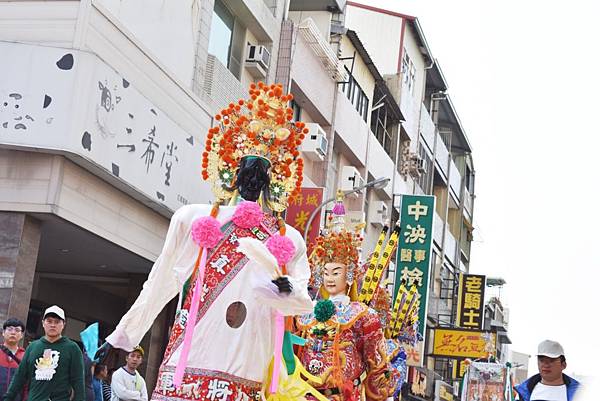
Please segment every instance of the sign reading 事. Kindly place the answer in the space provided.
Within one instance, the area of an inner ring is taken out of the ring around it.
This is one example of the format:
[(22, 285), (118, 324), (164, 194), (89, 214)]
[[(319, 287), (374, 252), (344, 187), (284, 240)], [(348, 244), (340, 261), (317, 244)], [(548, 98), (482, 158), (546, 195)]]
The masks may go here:
[(459, 280), (459, 293), (456, 323), (458, 327), (470, 329), (481, 330), (483, 323), (483, 315), (485, 283), (486, 280), (484, 275), (465, 274), (461, 273)]
[(397, 274), (395, 280), (393, 300), (395, 299), (402, 284), (409, 288), (415, 284), (419, 296), (418, 325), (418, 340), (412, 344), (405, 344), (407, 348), (407, 364), (414, 366), (422, 366), (424, 353), (424, 341), (426, 325), (427, 304), (432, 240), (433, 236), (433, 215), (435, 211), (435, 196), (402, 195), (401, 203), (400, 226), (400, 236), (397, 251)]

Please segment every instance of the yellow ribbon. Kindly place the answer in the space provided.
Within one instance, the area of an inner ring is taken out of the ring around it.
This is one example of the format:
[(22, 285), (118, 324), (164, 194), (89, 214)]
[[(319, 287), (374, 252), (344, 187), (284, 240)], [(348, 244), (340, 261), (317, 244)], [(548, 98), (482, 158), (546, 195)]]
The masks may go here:
[(392, 334), (393, 338), (398, 335), (405, 324), (406, 318), (408, 315), (409, 310), (414, 312), (415, 308), (415, 305), (419, 302), (418, 297), (420, 296), (418, 293), (417, 286), (413, 285), (408, 292), (406, 299), (402, 306), (402, 309), (395, 322), (393, 327)]
[(367, 305), (371, 302), (384, 271), (388, 267), (392, 257), (392, 255), (398, 243), (399, 235), (398, 230), (394, 230), (385, 248), (381, 259), (379, 262), (372, 278), (369, 283), (365, 282), (363, 285), (363, 289), (365, 289), (365, 285), (369, 285), (366, 291), (366, 295), (364, 301)]
[[(275, 393), (268, 393), (269, 385), (268, 380), (263, 383), (263, 391), (266, 396), (266, 401), (306, 401), (305, 397), (308, 393), (320, 401), (330, 401), (326, 397), (308, 383), (308, 381), (322, 385), (322, 380), (319, 378), (310, 374), (304, 367), (298, 358), (295, 356), (296, 368), (292, 374), (285, 377), (282, 374), (279, 380), (278, 391)], [(273, 360), (271, 360), (268, 371), (268, 378), (272, 378)]]
[(363, 282), (361, 291), (359, 297), (359, 302), (364, 302), (365, 298), (366, 300), (367, 291), (373, 278), (378, 260), (379, 260), (382, 247), (386, 237), (388, 229), (386, 225), (382, 230), (380, 234), (374, 251), (369, 262), (369, 266), (365, 275)]
[(396, 325), (398, 318), (398, 313), (400, 309), (401, 304), (405, 302), (408, 294), (407, 289), (403, 283), (399, 288), (393, 307), (389, 325), (388, 326), (385, 331), (385, 336), (388, 338), (392, 338), (393, 330)]

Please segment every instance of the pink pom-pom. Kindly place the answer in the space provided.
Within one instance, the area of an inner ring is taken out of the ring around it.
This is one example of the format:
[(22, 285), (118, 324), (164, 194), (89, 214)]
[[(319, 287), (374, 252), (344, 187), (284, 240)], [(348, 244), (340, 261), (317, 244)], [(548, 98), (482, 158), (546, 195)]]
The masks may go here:
[(262, 209), (258, 203), (250, 201), (243, 201), (238, 204), (236, 209), (232, 218), (234, 224), (239, 227), (249, 229), (258, 226), (261, 222), (264, 216)]
[(191, 233), (193, 241), (201, 247), (208, 248), (213, 248), (220, 242), (223, 237), (218, 220), (211, 216), (204, 216), (206, 217), (201, 217), (195, 220), (192, 225)]
[(292, 240), (285, 236), (277, 234), (272, 236), (267, 240), (266, 245), (269, 250), (275, 257), (279, 265), (283, 265), (288, 263), (292, 258), (295, 254), (296, 250), (295, 246)]

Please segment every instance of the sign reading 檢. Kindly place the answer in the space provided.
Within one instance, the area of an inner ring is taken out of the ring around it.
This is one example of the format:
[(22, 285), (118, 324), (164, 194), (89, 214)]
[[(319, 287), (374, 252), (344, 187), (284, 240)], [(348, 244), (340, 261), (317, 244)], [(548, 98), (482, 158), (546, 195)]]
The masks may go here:
[(397, 251), (397, 271), (394, 288), (394, 300), (403, 281), (406, 287), (417, 286), (419, 304), (418, 317), (417, 338), (405, 347), (407, 351), (407, 363), (412, 366), (423, 366), (424, 342), (427, 312), (428, 281), (430, 269), (431, 250), (433, 235), (433, 218), (435, 211), (435, 196), (410, 195), (403, 195), (401, 202), (400, 227), (400, 236)]

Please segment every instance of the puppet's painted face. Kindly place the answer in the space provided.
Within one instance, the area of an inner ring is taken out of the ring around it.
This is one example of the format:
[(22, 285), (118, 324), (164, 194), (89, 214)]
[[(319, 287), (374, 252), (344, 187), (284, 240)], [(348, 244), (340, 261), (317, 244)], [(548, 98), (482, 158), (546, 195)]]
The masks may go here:
[(347, 273), (348, 267), (344, 264), (336, 262), (328, 262), (323, 268), (323, 285), (327, 291), (331, 296), (342, 294), (346, 294), (348, 288), (347, 277)]
[(269, 167), (267, 162), (260, 158), (256, 157), (252, 158), (246, 157), (241, 160), (236, 181), (236, 185), (242, 198), (248, 201), (257, 201), (261, 194), (261, 191), (268, 187), (270, 181), (269, 178)]

